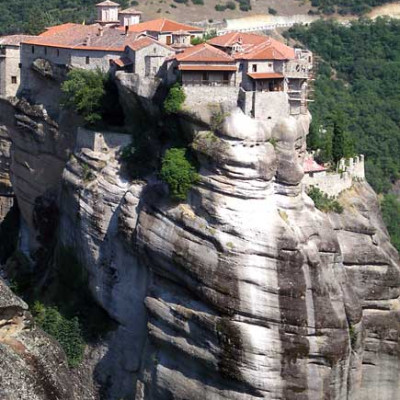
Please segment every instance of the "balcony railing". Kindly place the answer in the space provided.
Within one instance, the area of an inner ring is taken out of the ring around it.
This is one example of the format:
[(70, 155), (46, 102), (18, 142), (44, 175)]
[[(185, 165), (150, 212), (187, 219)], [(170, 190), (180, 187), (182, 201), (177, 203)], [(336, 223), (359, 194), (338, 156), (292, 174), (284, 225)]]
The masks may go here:
[(227, 80), (209, 81), (211, 80), (183, 80), (182, 83), (183, 86), (213, 86), (217, 87), (222, 86), (235, 86), (235, 83), (231, 81)]

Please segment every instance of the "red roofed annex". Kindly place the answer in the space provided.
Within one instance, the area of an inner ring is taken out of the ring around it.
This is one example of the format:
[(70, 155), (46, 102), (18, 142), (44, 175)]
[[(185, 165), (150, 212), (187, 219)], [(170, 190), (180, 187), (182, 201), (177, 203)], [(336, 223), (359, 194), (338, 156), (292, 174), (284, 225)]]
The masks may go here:
[[(17, 48), (17, 57), (13, 61), (14, 68), (3, 69), (15, 71), (15, 65), (21, 66), (9, 77), (4, 77), (4, 91), (15, 95), (18, 88), (28, 98), (30, 92), (37, 90), (43, 76), (60, 79), (72, 68), (95, 69), (117, 73), (136, 74), (140, 78), (156, 79), (165, 85), (170, 85), (178, 81), (182, 83), (188, 99), (202, 98), (239, 105), (248, 116), (268, 118), (268, 105), (273, 104), (283, 112), (287, 111), (293, 114), (307, 112), (307, 82), (312, 62), (311, 52), (292, 48), (279, 41), (267, 36), (240, 32), (233, 32), (218, 36), (195, 46), (191, 44), (192, 38), (203, 38), (203, 29), (163, 18), (140, 22), (142, 13), (131, 7), (122, 11), (118, 3), (107, 0), (96, 4), (97, 18), (94, 24), (66, 23), (48, 28), (38, 36), (18, 36), (13, 39), (2, 38), (5, 46)], [(11, 64), (12, 59), (7, 57), (1, 61)]]

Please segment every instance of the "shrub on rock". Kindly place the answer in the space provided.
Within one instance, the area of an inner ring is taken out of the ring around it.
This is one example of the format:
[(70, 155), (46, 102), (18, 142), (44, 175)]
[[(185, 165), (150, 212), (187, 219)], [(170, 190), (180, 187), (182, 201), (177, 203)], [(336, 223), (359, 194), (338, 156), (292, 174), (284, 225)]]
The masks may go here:
[(167, 96), (164, 102), (164, 109), (167, 114), (172, 114), (176, 113), (181, 110), (183, 104), (186, 98), (186, 96), (182, 87), (178, 82), (171, 87)]
[(192, 185), (198, 181), (198, 175), (193, 165), (188, 160), (186, 157), (186, 149), (180, 148), (172, 148), (167, 150), (162, 160), (162, 167), (160, 173), (161, 179), (168, 184), (171, 196), (176, 200), (185, 200)]

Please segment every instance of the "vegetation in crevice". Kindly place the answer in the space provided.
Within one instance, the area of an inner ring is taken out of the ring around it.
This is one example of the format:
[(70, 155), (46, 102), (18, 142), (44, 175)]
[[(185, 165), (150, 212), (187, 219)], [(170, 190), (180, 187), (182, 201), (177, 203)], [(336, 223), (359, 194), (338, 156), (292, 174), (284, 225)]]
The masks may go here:
[(323, 212), (332, 212), (340, 214), (343, 212), (343, 206), (333, 197), (329, 196), (318, 188), (313, 186), (308, 189), (307, 193), (314, 202), (316, 208)]
[(195, 168), (186, 156), (186, 148), (169, 148), (166, 152), (162, 160), (162, 166), (160, 172), (160, 177), (169, 187), (171, 197), (175, 200), (180, 201), (186, 200), (189, 191), (194, 184), (198, 181), (199, 177)]
[(185, 103), (186, 96), (184, 91), (182, 87), (179, 83), (175, 83), (169, 90), (169, 91), (163, 105), (164, 110), (166, 114), (174, 114), (179, 112), (182, 108), (184, 101)]
[[(81, 264), (72, 248), (57, 247), (56, 232), (58, 224), (58, 213), (52, 202), (40, 199), (35, 203), (34, 221), (39, 234), (38, 239), (42, 246), (30, 259), (17, 248), (19, 231), (19, 211), (16, 203), (5, 219), (0, 225), (0, 256), (11, 289), (28, 303), (36, 322), (48, 333), (58, 340), (66, 354), (69, 365), (73, 367), (79, 364), (82, 359), (85, 344), (92, 341), (97, 341), (113, 327), (113, 322), (102, 308), (95, 303), (88, 286), (88, 277), (85, 267)], [(1, 241), (8, 236), (8, 240)]]
[(109, 128), (115, 126), (123, 126), (125, 117), (121, 105), (119, 101), (118, 90), (115, 83), (110, 75), (103, 72), (99, 69), (95, 70), (73, 69), (67, 75), (67, 79), (61, 84), (61, 89), (63, 93), (62, 106), (69, 108), (76, 112), (83, 117), (86, 124), (91, 127)]

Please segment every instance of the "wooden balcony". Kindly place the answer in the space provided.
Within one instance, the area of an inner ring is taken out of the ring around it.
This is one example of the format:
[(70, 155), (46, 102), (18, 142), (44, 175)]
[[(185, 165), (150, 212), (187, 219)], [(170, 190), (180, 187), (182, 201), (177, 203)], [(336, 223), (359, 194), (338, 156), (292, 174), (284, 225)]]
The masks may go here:
[(213, 81), (209, 80), (182, 80), (182, 85), (185, 86), (210, 86), (214, 87), (223, 86), (235, 86), (235, 82), (234, 82), (227, 80), (217, 80)]

